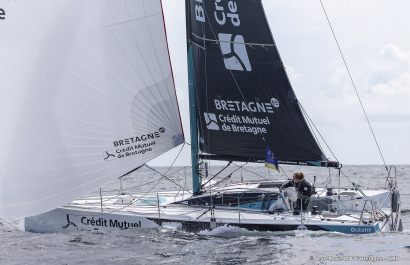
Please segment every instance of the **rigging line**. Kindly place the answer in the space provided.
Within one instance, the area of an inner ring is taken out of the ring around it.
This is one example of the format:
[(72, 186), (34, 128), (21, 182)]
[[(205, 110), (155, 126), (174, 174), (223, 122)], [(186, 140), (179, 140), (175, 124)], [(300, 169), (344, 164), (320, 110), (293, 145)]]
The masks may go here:
[[(237, 169), (233, 171), (230, 175), (234, 174), (236, 172), (240, 169), (245, 169), (246, 171), (245, 167), (249, 162), (250, 161), (246, 162), (244, 163), (246, 164), (241, 164), (241, 166), (239, 166), (233, 163), (234, 165), (238, 167)], [(255, 173), (254, 173), (255, 175), (257, 174)]]
[(356, 184), (341, 170), (340, 171), (345, 178), (352, 184)]
[(329, 172), (328, 178), (327, 179), (326, 188), (330, 186), (331, 188), (332, 186), (332, 176), (330, 172), (330, 168), (328, 168)]
[[(269, 180), (269, 179), (263, 176), (252, 171), (247, 169), (248, 168), (243, 167), (247, 164), (245, 164), (241, 166), (238, 165), (234, 163), (231, 163), (234, 165), (238, 167), (238, 169), (236, 170), (242, 169), (259, 177), (263, 178), (265, 180)], [(246, 163), (248, 163), (247, 161)]]
[(213, 39), (204, 38), (197, 35), (193, 33), (191, 33), (193, 36), (201, 40), (214, 42), (221, 43), (241, 44), (255, 46), (269, 46), (273, 47), (276, 45), (274, 44), (268, 44), (250, 43), (238, 42), (228, 41), (224, 41)]
[[(131, 196), (137, 199), (137, 201), (140, 201), (142, 199), (150, 192), (160, 183), (162, 179), (166, 178), (169, 180), (171, 180), (164, 175), (163, 175), (157, 171), (151, 168), (145, 164), (145, 166), (146, 166), (154, 171), (158, 173), (162, 176), (154, 186), (144, 194), (141, 197)], [(117, 212), (119, 211), (127, 208), (133, 204), (134, 200), (131, 200), (129, 203), (124, 206), (117, 209), (115, 209), (109, 212), (103, 213), (102, 212), (102, 216), (104, 214)], [(156, 206), (153, 204), (151, 204), (151, 206)], [(187, 192), (189, 192), (188, 189)], [(172, 179), (171, 181), (173, 182)], [(178, 183), (177, 185), (179, 186)], [(150, 204), (149, 202), (148, 204)]]
[(5, 218), (0, 217), (0, 221), (1, 220), (9, 225), (15, 229), (19, 231), (24, 231), (15, 226), (11, 223), (4, 219)]
[(320, 142), (318, 139), (317, 135), (316, 134), (314, 129), (313, 131), (312, 124), (313, 126), (313, 121), (309, 119), (307, 119), (307, 112), (301, 107), (301, 103), (298, 101), (299, 104), (301, 108), (303, 114), (308, 126), (310, 131), (313, 135), (323, 155), (324, 155), (324, 152)]
[(174, 160), (164, 175), (167, 174), (174, 164), (178, 158), (182, 151), (185, 145), (185, 141), (181, 148), (179, 152)]
[[(221, 173), (233, 163), (230, 160), (229, 163), (222, 169), (216, 174), (210, 178), (207, 182), (201, 185), (201, 188), (208, 184), (209, 183), (216, 177)], [(231, 175), (235, 172), (234, 170), (234, 172), (229, 175)]]
[[(123, 191), (131, 191), (135, 189), (135, 188), (139, 188), (153, 183), (159, 180), (160, 179), (155, 179), (155, 180), (139, 185), (130, 187), (128, 188), (123, 188)], [(116, 189), (106, 189), (108, 190), (103, 190), (103, 192), (109, 193), (119, 191)], [(119, 197), (119, 195), (116, 195), (116, 197)]]
[(179, 172), (186, 169), (187, 168), (192, 168), (188, 166), (183, 166), (183, 167), (174, 171), (170, 173), (170, 175), (177, 174), (175, 173), (179, 173), (179, 175), (180, 176), (182, 177), (181, 172), (180, 174)]
[[(335, 160), (339, 162), (339, 161), (328, 144), (327, 143), (324, 138), (321, 134), (319, 130), (317, 128), (312, 120), (306, 111), (303, 107), (301, 103), (298, 100), (299, 105), (301, 108), (304, 114), (305, 114), (308, 119), (312, 124), (319, 135), (331, 153), (334, 157)], [(320, 148), (322, 149), (322, 148), (319, 143)], [(322, 152), (323, 154), (323, 149)]]
[[(134, 199), (127, 204), (122, 207), (114, 209), (108, 207), (104, 205), (103, 207), (106, 209), (113, 210), (111, 211), (105, 212), (101, 212), (97, 214), (92, 214), (92, 215), (101, 216), (117, 212), (122, 210), (132, 205), (134, 201)], [(56, 210), (60, 212), (66, 214), (63, 211), (58, 208)], [(71, 214), (69, 215), (78, 216), (83, 216), (85, 215), (81, 215)], [(91, 216), (91, 215), (87, 215), (86, 213), (86, 216)], [(135, 198), (137, 197), (131, 196)], [(74, 207), (76, 207), (75, 204)], [(143, 198), (142, 196), (141, 198)]]
[[(158, 182), (154, 187), (159, 184), (160, 181), (164, 178), (165, 178), (172, 182), (176, 185), (184, 190), (185, 190), (185, 188), (175, 182), (171, 179), (166, 176), (166, 175), (172, 167), (181, 153), (185, 145), (185, 143), (184, 143), (180, 150), (178, 154), (171, 165), (170, 166), (165, 173), (166, 174), (162, 174), (156, 170), (146, 164), (145, 165), (145, 166), (164, 177), (160, 178)], [(189, 192), (189, 190), (187, 190), (185, 191)], [(151, 191), (153, 189), (152, 187)], [(144, 196), (146, 195), (145, 193)]]
[(290, 179), (289, 178), (285, 171), (281, 165), (279, 165), (279, 167), (281, 171), (282, 173), (283, 171), (283, 173), (286, 177), (286, 178)]
[[(340, 169), (341, 174), (355, 187), (356, 184), (341, 170)], [(332, 178), (330, 174), (330, 169), (329, 167), (329, 172), (330, 182), (328, 178), (328, 182), (326, 186), (329, 184), (332, 185), (332, 181), (331, 177)]]
[(324, 6), (322, 2), (322, 0), (320, 0), (321, 5), (331, 30), (334, 38), (337, 45), (342, 58), (349, 76), (354, 88), (359, 101), (364, 114), (366, 118), (368, 124), (371, 131), (376, 144), (386, 169), (388, 172), (388, 168), (384, 158), (377, 140), (374, 132), (367, 115), (357, 89), (354, 82), (351, 74), (346, 61), (342, 52), (341, 48), (339, 44), (332, 26)]
[[(152, 170), (162, 176), (158, 182), (155, 186), (159, 184), (159, 183), (162, 179), (166, 179), (170, 181), (182, 189), (185, 190), (185, 189), (186, 188), (182, 186), (177, 183), (176, 182), (165, 175), (163, 174), (151, 167), (146, 164), (145, 165), (146, 167)], [(193, 193), (188, 190), (186, 190), (188, 192), (192, 194)], [(144, 196), (146, 195), (145, 193)]]
[[(175, 182), (171, 179), (164, 175), (172, 168), (172, 167), (176, 160), (179, 156), (182, 150), (185, 145), (185, 143), (184, 143), (180, 150), (178, 154), (171, 165), (168, 169), (165, 174), (162, 174), (154, 169), (145, 164), (144, 165), (155, 172), (161, 175), (162, 176), (154, 186), (144, 194), (140, 197), (138, 197), (138, 201), (142, 199), (158, 185), (161, 181), (161, 180), (165, 178), (174, 183), (174, 184), (192, 194), (192, 192), (191, 192)], [(119, 209), (113, 211), (110, 213), (115, 212), (124, 209), (130, 206), (133, 202), (132, 200), (130, 203)], [(153, 180), (151, 183), (154, 182)], [(134, 196), (133, 196), (131, 197), (136, 197)]]

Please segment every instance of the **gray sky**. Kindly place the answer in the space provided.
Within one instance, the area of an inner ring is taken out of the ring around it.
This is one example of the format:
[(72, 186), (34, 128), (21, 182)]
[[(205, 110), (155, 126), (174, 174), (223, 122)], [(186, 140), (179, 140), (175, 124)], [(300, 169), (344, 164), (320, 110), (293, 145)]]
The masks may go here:
[[(326, 19), (319, 0), (262, 0), (270, 27), (294, 89), (300, 101), (340, 162), (344, 164), (383, 164), (382, 160), (367, 123)], [(410, 164), (410, 37), (408, 9), (410, 11), (410, 0), (323, 0), (326, 9), (374, 131), (387, 164)], [(162, 0), (165, 17), (172, 64), (185, 135), (190, 143), (187, 84), (186, 45), (184, 0)], [(175, 149), (149, 163), (153, 165), (170, 165), (180, 148)], [(176, 161), (176, 165), (189, 165), (189, 148), (185, 147), (180, 158)], [(330, 151), (324, 148), (327, 156), (334, 159)]]

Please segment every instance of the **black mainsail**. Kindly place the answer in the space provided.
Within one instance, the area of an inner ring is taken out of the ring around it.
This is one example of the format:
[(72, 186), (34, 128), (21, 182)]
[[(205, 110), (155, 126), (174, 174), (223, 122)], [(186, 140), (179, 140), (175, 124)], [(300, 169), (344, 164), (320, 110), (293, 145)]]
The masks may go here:
[(212, 159), (236, 161), (259, 161), (264, 160), (266, 146), (263, 140), (264, 138), (280, 163), (290, 164), (329, 165), (321, 162), (327, 160), (317, 142), (313, 136), (303, 115), (297, 98), (290, 83), (272, 35), (260, 0), (238, 0), (234, 1), (220, 0), (187, 0), (187, 31), (188, 49), (192, 63), (193, 79), (189, 82), (195, 89), (196, 122), (198, 134), (200, 156)]

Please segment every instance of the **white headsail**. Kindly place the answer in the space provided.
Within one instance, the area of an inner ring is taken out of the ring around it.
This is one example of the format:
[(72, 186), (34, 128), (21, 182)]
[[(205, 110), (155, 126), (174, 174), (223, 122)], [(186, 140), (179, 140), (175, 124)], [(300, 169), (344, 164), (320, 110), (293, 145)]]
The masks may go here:
[(0, 98), (0, 139), (2, 146), (0, 153), (0, 215), (25, 216), (37, 214), (62, 205), (101, 186), (105, 183), (125, 174), (184, 141), (168, 52), (161, 4), (160, 0), (24, 0), (10, 1), (0, 0), (0, 6), (4, 11), (4, 19), (0, 20), (0, 84), (2, 94)]

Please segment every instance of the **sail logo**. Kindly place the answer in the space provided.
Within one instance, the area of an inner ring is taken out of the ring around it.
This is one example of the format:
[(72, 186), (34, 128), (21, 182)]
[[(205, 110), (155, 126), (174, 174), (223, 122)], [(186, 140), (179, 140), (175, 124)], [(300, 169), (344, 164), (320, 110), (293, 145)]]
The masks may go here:
[(0, 8), (0, 20), (4, 20), (6, 17), (5, 16), (6, 14), (4, 9), (2, 8)]
[(279, 101), (275, 98), (271, 98), (270, 102), (260, 103), (262, 102), (250, 102), (236, 101), (228, 100), (214, 99), (215, 108), (218, 110), (223, 110), (237, 112), (237, 111), (241, 112), (262, 113), (274, 113), (274, 108), (279, 108), (280, 106)]
[(78, 228), (76, 224), (70, 221), (70, 218), (68, 213), (66, 216), (67, 220), (67, 224), (61, 227), (64, 229), (66, 229), (71, 226), (76, 228), (78, 231)]
[(218, 35), (220, 44), (220, 48), (224, 58), (225, 67), (229, 70), (242, 71), (253, 71), (250, 63), (243, 36), (239, 35), (233, 36), (232, 34), (220, 33)]
[(276, 98), (272, 98), (271, 101), (272, 106), (276, 108), (279, 108), (280, 105), (278, 100)]
[(158, 132), (148, 133), (143, 135), (131, 137), (126, 139), (114, 141), (113, 143), (114, 147), (124, 146), (137, 143), (137, 142), (144, 141), (161, 137), (160, 133), (165, 133), (166, 129), (164, 127), (160, 127), (162, 128), (159, 128)]
[(105, 161), (115, 160), (116, 158), (115, 152), (111, 150), (110, 151), (106, 151), (103, 153), (103, 157)]
[(216, 115), (212, 113), (208, 113), (204, 112), (204, 114), (206, 125), (209, 130), (218, 130), (220, 129), (218, 124)]
[(131, 222), (124, 220), (123, 221), (114, 219), (106, 219), (102, 217), (99, 217), (98, 219), (87, 217), (82, 217), (81, 220), (81, 224), (85, 226), (100, 227), (118, 228), (123, 229), (141, 227), (141, 221), (135, 222)]

